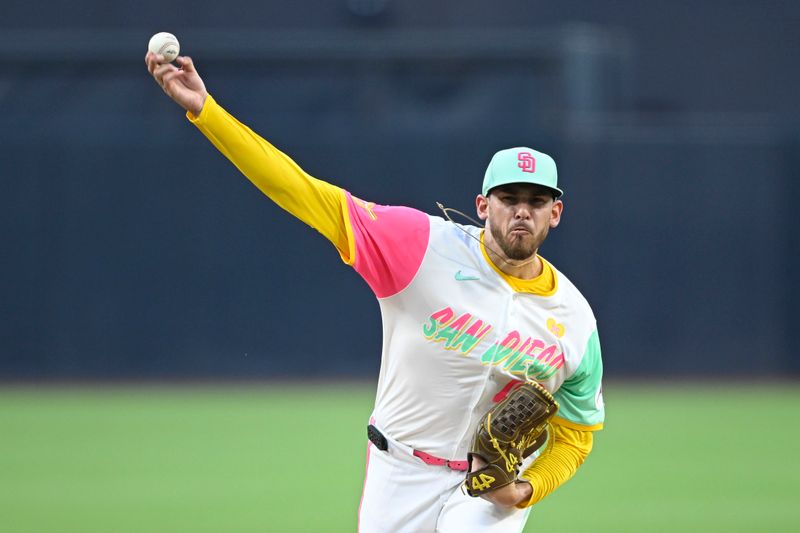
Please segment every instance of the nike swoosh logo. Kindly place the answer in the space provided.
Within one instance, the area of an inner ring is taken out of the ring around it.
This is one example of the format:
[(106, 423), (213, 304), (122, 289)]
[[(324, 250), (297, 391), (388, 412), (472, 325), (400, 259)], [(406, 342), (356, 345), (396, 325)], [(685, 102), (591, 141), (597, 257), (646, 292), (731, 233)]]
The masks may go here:
[(464, 281), (479, 280), (480, 278), (475, 276), (471, 276), (465, 275), (462, 274), (461, 270), (460, 270), (455, 273), (455, 280), (460, 281)]

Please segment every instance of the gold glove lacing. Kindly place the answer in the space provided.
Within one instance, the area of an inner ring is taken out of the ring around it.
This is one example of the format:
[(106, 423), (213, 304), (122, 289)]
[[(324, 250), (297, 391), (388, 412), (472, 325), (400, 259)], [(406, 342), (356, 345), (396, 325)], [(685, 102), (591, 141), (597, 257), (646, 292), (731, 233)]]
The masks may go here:
[[(486, 428), (490, 438), (490, 441), (497, 452), (498, 452), (505, 462), (506, 470), (509, 472), (513, 471), (519, 460), (517, 456), (505, 453), (503, 449), (500, 446), (498, 439), (492, 435), (491, 428), (491, 413), (487, 414)], [(512, 441), (511, 445), (513, 448), (514, 444)]]

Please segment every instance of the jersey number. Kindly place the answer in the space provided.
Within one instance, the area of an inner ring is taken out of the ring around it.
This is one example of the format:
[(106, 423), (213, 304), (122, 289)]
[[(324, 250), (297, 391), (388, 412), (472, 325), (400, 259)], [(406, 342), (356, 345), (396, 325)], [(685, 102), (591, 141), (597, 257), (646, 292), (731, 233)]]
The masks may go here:
[(472, 482), (472, 490), (479, 491), (485, 490), (491, 487), (491, 485), (495, 480), (495, 478), (489, 475), (485, 474), (480, 474), (479, 476), (473, 477)]

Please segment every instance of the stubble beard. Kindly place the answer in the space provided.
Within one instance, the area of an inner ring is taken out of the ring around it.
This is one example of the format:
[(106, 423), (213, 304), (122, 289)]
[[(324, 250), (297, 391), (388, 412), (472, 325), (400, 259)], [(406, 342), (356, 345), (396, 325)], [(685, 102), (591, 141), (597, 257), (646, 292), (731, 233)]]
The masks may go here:
[(514, 237), (504, 234), (502, 230), (490, 225), (490, 230), (495, 242), (496, 242), (508, 259), (519, 261), (529, 259), (535, 255), (547, 234), (546, 230), (544, 235), (539, 236), (531, 234), (531, 238), (523, 237)]

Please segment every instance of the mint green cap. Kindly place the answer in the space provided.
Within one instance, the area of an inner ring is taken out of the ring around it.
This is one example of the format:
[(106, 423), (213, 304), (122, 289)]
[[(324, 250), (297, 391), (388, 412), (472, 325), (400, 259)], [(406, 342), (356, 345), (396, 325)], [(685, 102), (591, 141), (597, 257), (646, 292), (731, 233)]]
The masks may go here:
[(498, 186), (514, 183), (529, 183), (543, 186), (552, 189), (558, 198), (564, 193), (557, 186), (557, 169), (555, 161), (547, 154), (525, 147), (516, 147), (497, 152), (492, 158), (486, 171), (483, 183), (482, 193), (485, 197), (491, 189)]

